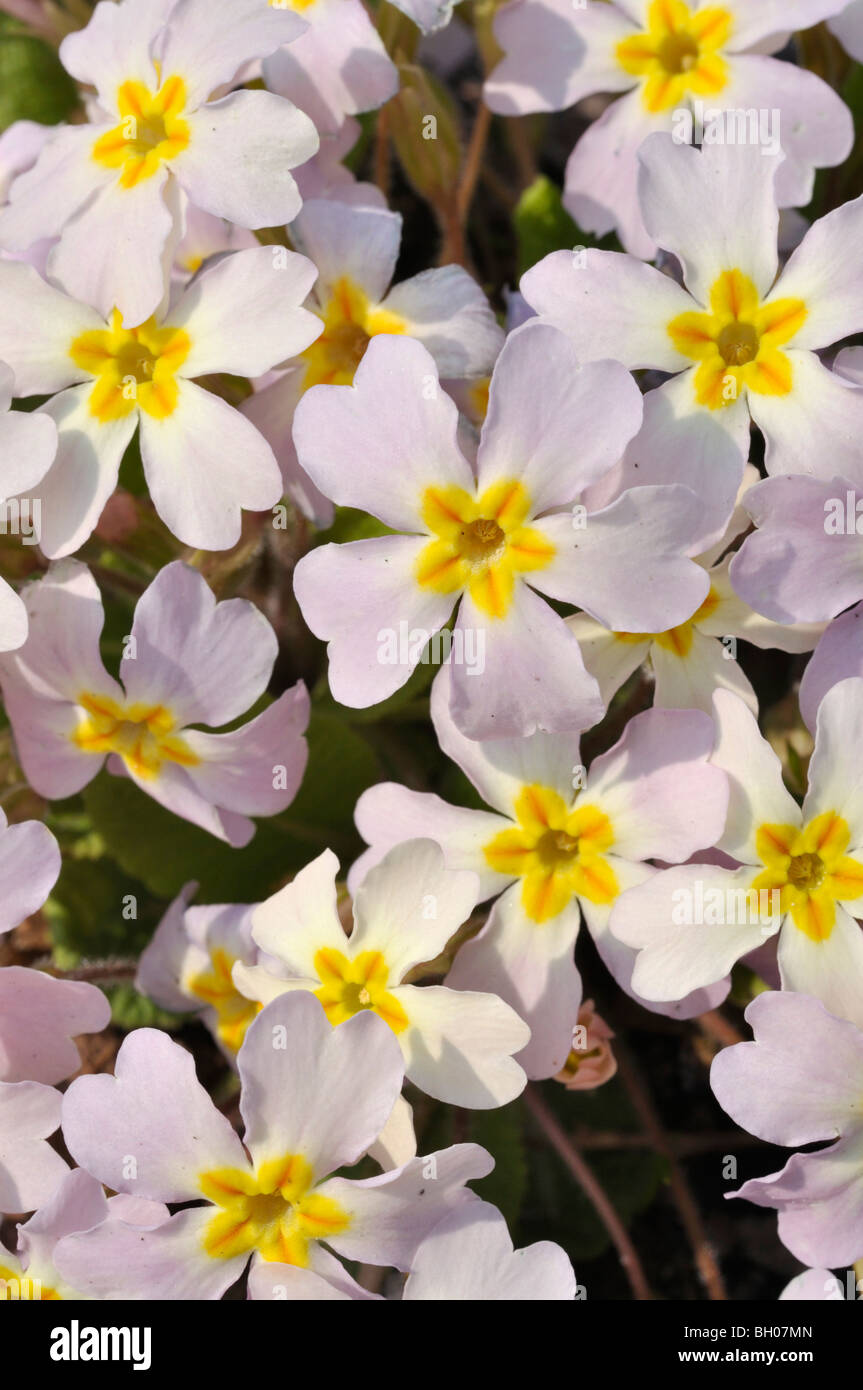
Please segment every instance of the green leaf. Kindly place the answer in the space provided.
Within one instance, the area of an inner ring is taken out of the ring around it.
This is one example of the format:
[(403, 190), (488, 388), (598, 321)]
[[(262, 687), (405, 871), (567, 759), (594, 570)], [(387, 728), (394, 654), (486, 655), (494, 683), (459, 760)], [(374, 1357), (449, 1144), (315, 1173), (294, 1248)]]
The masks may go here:
[(63, 121), (78, 104), (78, 95), (75, 83), (63, 68), (55, 51), (40, 39), (23, 33), (5, 32), (0, 35), (0, 132), (21, 119), (52, 125)]
[(491, 1174), (473, 1185), (477, 1195), (500, 1208), (512, 1232), (518, 1221), (526, 1188), (528, 1172), (524, 1141), (524, 1116), (521, 1102), (517, 1100), (499, 1109), (470, 1112), (470, 1139), (488, 1150), (495, 1160), (495, 1167)]
[(199, 881), (198, 902), (256, 902), (274, 892), (287, 878), (329, 846), (339, 854), (344, 869), (363, 846), (352, 824), (356, 798), (380, 776), (376, 757), (364, 739), (336, 718), (315, 714), (308, 733), (309, 762), (301, 791), (290, 807), (279, 816), (260, 821), (252, 842), (240, 850), (231, 848), (213, 836), (166, 811), (131, 782), (102, 772), (84, 792), (85, 806), (110, 855), (128, 873), (140, 879), (155, 895), (172, 898), (189, 879)]
[(149, 999), (138, 992), (131, 982), (106, 986), (105, 991), (111, 1004), (112, 1022), (119, 1027), (127, 1031), (142, 1027), (155, 1027), (169, 1032), (178, 1031), (192, 1016), (172, 1013), (160, 1008)]
[(102, 959), (113, 956), (136, 956), (150, 940), (161, 915), (162, 905), (153, 902), (142, 883), (132, 879), (112, 860), (104, 856), (100, 858), (64, 858), (61, 873), (46, 909), (57, 959), (66, 969), (84, 959)]
[(522, 194), (514, 213), (518, 253), (518, 274), (520, 275), (547, 255), (556, 250), (600, 246), (604, 248), (616, 247), (617, 243), (613, 235), (599, 240), (580, 229), (563, 207), (560, 190), (548, 177), (541, 175)]

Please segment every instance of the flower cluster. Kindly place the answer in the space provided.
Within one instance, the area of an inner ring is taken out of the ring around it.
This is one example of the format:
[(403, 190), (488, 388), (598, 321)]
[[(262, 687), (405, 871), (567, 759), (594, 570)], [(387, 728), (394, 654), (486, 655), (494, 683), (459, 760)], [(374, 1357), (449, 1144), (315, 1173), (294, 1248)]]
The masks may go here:
[[(727, 1294), (675, 1148), (654, 1113), (632, 1037), (672, 1039), (733, 1121), (764, 1142), (797, 1149), (781, 1172), (710, 1190), (777, 1211), (784, 1299), (842, 1298), (845, 1269), (863, 1270), (863, 562), (863, 196), (859, 192), (863, 4), (839, 0), (520, 0), (455, 8), (441, 0), (84, 0), (68, 6), (25, 0), (0, 17), (50, 62), (63, 110), (26, 103), (0, 134), (0, 685), (0, 1168), (0, 1295), (58, 1300), (562, 1300), (585, 1298), (579, 1232), (530, 1149), (579, 1179), (640, 1298), (647, 1279), (596, 1173), (577, 1150), (600, 1086), (674, 1166), (672, 1190), (711, 1298)], [(556, 126), (513, 120), (576, 108)]]

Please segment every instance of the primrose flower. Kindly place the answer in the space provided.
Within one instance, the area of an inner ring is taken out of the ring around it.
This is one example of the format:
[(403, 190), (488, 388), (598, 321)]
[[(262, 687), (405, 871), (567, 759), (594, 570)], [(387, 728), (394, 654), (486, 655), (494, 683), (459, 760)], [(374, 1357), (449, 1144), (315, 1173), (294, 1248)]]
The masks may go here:
[[(575, 1278), (570, 1261), (561, 1247), (546, 1241), (515, 1251), (502, 1213), (487, 1202), (477, 1201), (449, 1212), (419, 1246), (400, 1301), (570, 1301), (576, 1296)], [(308, 1269), (276, 1264), (257, 1264), (249, 1278), (249, 1294), (252, 1299), (276, 1299), (290, 1301), (320, 1301), (368, 1300), (380, 1298), (356, 1285), (329, 1283)]]
[[(724, 526), (739, 488), (753, 422), (765, 435), (767, 472), (863, 478), (858, 442), (863, 428), (863, 392), (824, 365), (815, 352), (863, 329), (863, 274), (858, 275), (856, 249), (863, 235), (863, 198), (843, 205), (813, 224), (778, 277), (777, 210), (773, 184), (778, 162), (750, 146), (696, 150), (655, 134), (640, 149), (640, 196), (645, 221), (658, 243), (681, 262), (685, 288), (654, 268), (610, 251), (554, 252), (522, 276), (521, 292), (540, 316), (566, 330), (582, 357), (612, 357), (633, 369), (652, 368), (674, 375), (645, 397), (644, 426), (626, 458), (625, 483), (688, 480)], [(726, 435), (730, 434), (739, 451), (729, 459)]]
[(187, 545), (208, 549), (229, 549), (240, 537), (241, 509), (263, 510), (277, 503), (282, 492), (280, 473), (269, 445), (247, 419), (220, 398), (191, 380), (218, 372), (256, 376), (308, 346), (320, 330), (318, 321), (301, 306), (315, 277), (314, 267), (304, 258), (282, 248), (262, 247), (240, 251), (206, 268), (177, 301), (137, 328), (126, 327), (118, 310), (106, 321), (99, 313), (42, 281), (32, 266), (0, 263), (0, 356), (8, 357), (22, 395), (49, 394), (54, 397), (39, 410), (56, 422), (59, 432), (58, 457), (41, 482), (29, 490), (42, 506), (41, 548), (50, 559), (72, 553), (89, 537), (117, 484), (120, 462), (139, 425), (143, 466), (154, 507), (171, 530)]
[(293, 434), (300, 462), (319, 489), (337, 504), (362, 508), (401, 534), (315, 549), (301, 559), (294, 574), (295, 592), (308, 626), (329, 643), (329, 682), (334, 698), (354, 708), (376, 704), (401, 687), (419, 662), (428, 641), (460, 608), (451, 643), (453, 716), (469, 738), (523, 736), (536, 730), (565, 731), (587, 728), (603, 715), (596, 683), (585, 674), (577, 643), (562, 620), (539, 595), (580, 606), (615, 628), (633, 631), (674, 626), (707, 597), (708, 577), (683, 554), (700, 521), (700, 503), (687, 488), (634, 488), (581, 526), (581, 510), (567, 511), (585, 488), (610, 469), (639, 425), (642, 397), (619, 364), (604, 361), (581, 367), (564, 334), (531, 320), (509, 336), (495, 367), (475, 471), (457, 445), (458, 408), (439, 386), (435, 363), (424, 347), (408, 338), (383, 335), (371, 342), (352, 386), (316, 386), (297, 409)]
[(66, 1162), (46, 1141), (59, 1128), (62, 1099), (59, 1091), (31, 1080), (12, 1083), (0, 1082), (0, 1214), (33, 1211), (49, 1198), (57, 1182), (68, 1169)]
[(64, 1173), (46, 1202), (24, 1223), (18, 1226), (17, 1256), (0, 1245), (0, 1291), (4, 1281), (13, 1288), (19, 1299), (30, 1301), (60, 1301), (84, 1299), (88, 1297), (66, 1281), (56, 1265), (58, 1260), (62, 1263), (63, 1241), (70, 1234), (93, 1229), (110, 1217), (132, 1227), (152, 1228), (168, 1218), (169, 1213), (164, 1205), (121, 1194), (106, 1199), (101, 1183), (79, 1167)]
[(324, 526), (332, 521), (332, 506), (318, 492), (298, 462), (291, 432), (294, 411), (305, 390), (318, 384), (350, 385), (371, 340), (380, 334), (403, 335), (419, 340), (429, 350), (442, 377), (474, 378), (490, 371), (505, 339), (482, 290), (462, 266), (452, 265), (427, 270), (390, 288), (401, 243), (402, 217), (386, 209), (317, 198), (308, 200), (289, 229), (292, 242), (317, 268), (318, 276), (306, 306), (322, 323), (319, 335), (285, 372), (246, 401), (241, 409), (270, 443), (281, 467), (285, 487), (302, 509)]
[(319, 1000), (334, 1027), (366, 1010), (376, 1014), (392, 1029), (403, 1053), (406, 1077), (431, 1097), (464, 1107), (489, 1108), (506, 1104), (523, 1090), (526, 1076), (511, 1056), (528, 1042), (529, 1029), (505, 1002), (488, 992), (464, 993), (437, 985), (421, 986), (406, 982), (415, 968), (438, 957), (473, 910), (480, 884), (475, 874), (446, 870), (441, 849), (429, 840), (415, 840), (395, 848), (368, 875), (355, 897), (353, 930), (347, 936), (336, 910), (337, 859), (327, 850), (280, 891), (252, 912), (252, 936), (258, 947), (280, 966), (280, 979), (265, 965), (235, 964), (233, 973), (236, 986), (250, 999), (266, 1004), (287, 991), (308, 990)]
[(301, 0), (296, 9), (306, 26), (305, 31), (265, 59), (262, 66), (265, 83), (269, 90), (288, 99), (309, 116), (320, 133), (331, 135), (340, 130), (346, 118), (381, 106), (397, 92), (399, 85), (398, 69), (390, 58), (361, 0)]
[(819, 1000), (800, 993), (768, 993), (757, 996), (745, 1013), (755, 1039), (723, 1049), (711, 1064), (711, 1085), (720, 1104), (741, 1127), (772, 1144), (792, 1147), (835, 1140), (817, 1151), (793, 1154), (781, 1172), (748, 1181), (733, 1195), (778, 1211), (780, 1239), (804, 1264), (832, 1268), (854, 1264), (863, 1247), (863, 1034), (853, 1022), (829, 1012)]
[(31, 786), (48, 799), (62, 799), (86, 787), (108, 759), (108, 770), (128, 777), (163, 806), (235, 846), (247, 843), (255, 832), (250, 815), (274, 815), (291, 803), (302, 778), (308, 751), (303, 736), (308, 719), (308, 694), (300, 681), (255, 718), (232, 732), (212, 734), (189, 726), (202, 724), (218, 728), (242, 715), (265, 691), (278, 650), (275, 635), (263, 615), (247, 600), (235, 599), (217, 603), (201, 575), (177, 561), (162, 568), (139, 600), (120, 665), (121, 685), (106, 672), (98, 648), (105, 616), (98, 589), (85, 565), (65, 560), (23, 591), (31, 627), (25, 647), (0, 661), (0, 681), (21, 764)]
[(776, 189), (781, 207), (804, 206), (812, 197), (815, 168), (839, 165), (849, 154), (854, 138), (849, 110), (829, 85), (807, 69), (766, 56), (784, 47), (786, 33), (813, 25), (840, 8), (843, 0), (794, 0), (790, 5), (764, 0), (626, 0), (572, 5), (571, 0), (518, 0), (495, 13), (494, 33), (505, 55), (485, 84), (485, 100), (492, 110), (507, 115), (564, 109), (595, 93), (621, 94), (581, 136), (566, 167), (564, 203), (580, 227), (601, 236), (615, 229), (627, 251), (648, 260), (655, 256), (658, 238), (638, 203), (638, 148), (651, 133), (673, 131), (678, 142), (710, 145), (751, 141), (759, 150), (784, 151), (785, 160)]
[(244, 1039), (248, 1027), (261, 1008), (241, 995), (232, 981), (232, 969), (237, 960), (252, 965), (260, 956), (251, 936), (251, 905), (212, 905), (189, 906), (189, 899), (196, 886), (190, 883), (171, 903), (140, 959), (135, 984), (137, 990), (165, 1009), (179, 1013), (197, 1012), (232, 1063)]
[[(57, 450), (57, 431), (53, 421), (43, 416), (10, 411), (14, 382), (13, 372), (0, 360), (0, 513), (8, 516), (10, 508), (6, 499), (31, 491), (38, 484), (50, 467)], [(0, 578), (0, 651), (14, 650), (22, 645), (27, 635), (26, 611), (19, 597), (6, 581)], [(36, 517), (31, 510), (27, 514), (37, 531)]]
[(606, 1022), (597, 1014), (592, 1000), (585, 1000), (579, 1009), (578, 1021), (573, 1033), (572, 1047), (564, 1065), (555, 1078), (569, 1090), (577, 1091), (595, 1089), (612, 1078), (617, 1073), (617, 1063), (610, 1045), (615, 1035)]
[(697, 864), (666, 870), (619, 900), (612, 913), (611, 933), (640, 952), (633, 975), (633, 986), (647, 999), (667, 1000), (722, 979), (738, 959), (778, 934), (778, 962), (783, 988), (815, 995), (837, 1015), (863, 1023), (863, 931), (851, 913), (863, 914), (863, 804), (854, 754), (863, 736), (863, 680), (847, 679), (832, 687), (819, 706), (815, 747), (809, 767), (809, 787), (801, 809), (784, 786), (780, 761), (760, 734), (755, 717), (742, 701), (726, 690), (713, 696), (718, 735), (711, 761), (729, 775), (730, 795), (728, 824), (715, 846), (738, 865), (728, 868)]
[[(357, 803), (356, 822), (371, 849), (354, 867), (349, 880), (352, 888), (391, 845), (422, 835), (439, 842), (449, 868), (478, 873), (481, 898), (498, 898), (483, 930), (460, 948), (447, 982), (456, 989), (490, 990), (509, 1003), (530, 1026), (532, 1038), (517, 1058), (531, 1078), (554, 1076), (567, 1062), (579, 1013), (581, 986), (572, 956), (582, 914), (601, 956), (621, 986), (628, 991), (634, 956), (608, 933), (609, 913), (619, 894), (655, 872), (645, 861), (655, 857), (677, 863), (713, 841), (723, 826), (728, 795), (723, 774), (706, 764), (713, 740), (710, 720), (698, 711), (648, 711), (632, 720), (616, 746), (596, 760), (585, 777), (577, 737), (570, 735), (478, 743), (464, 737), (452, 721), (443, 671), (433, 687), (432, 712), (439, 745), (460, 766), (493, 811), (451, 806), (433, 794), (416, 792), (391, 782), (367, 790)], [(697, 1013), (710, 1006), (702, 996), (674, 1012)]]
[(91, 123), (61, 127), (47, 143), (35, 166), (14, 181), (8, 206), (0, 213), (0, 245), (15, 251), (48, 236), (61, 236), (48, 258), (49, 276), (72, 296), (97, 307), (106, 320), (116, 308), (129, 329), (153, 316), (164, 294), (163, 259), (180, 233), (181, 194), (205, 211), (249, 229), (285, 224), (296, 215), (301, 201), (290, 169), (313, 156), (319, 141), (310, 118), (279, 97), (261, 90), (220, 93), (249, 61), (267, 55), (306, 28), (292, 9), (251, 0), (125, 0), (119, 4), (99, 3), (86, 27), (62, 41), (60, 57), (73, 78), (96, 89), (98, 103)]
[(486, 1152), (474, 1145), (458, 1145), (370, 1178), (332, 1177), (336, 1170), (356, 1163), (382, 1131), (403, 1086), (403, 1063), (395, 1037), (379, 1018), (365, 1012), (332, 1029), (319, 1002), (303, 991), (276, 1000), (251, 1024), (238, 1058), (245, 1133), (243, 1143), (195, 1077), (193, 1058), (161, 1031), (141, 1028), (126, 1037), (117, 1058), (115, 1076), (87, 1076), (74, 1081), (63, 1099), (63, 1136), (74, 1159), (112, 1190), (167, 1203), (194, 1203), (151, 1230), (131, 1230), (113, 1219), (64, 1242), (62, 1272), (69, 1282), (91, 1295), (148, 1299), (218, 1299), (241, 1275), (250, 1260), (308, 1267), (326, 1278), (348, 1279), (337, 1257), (409, 1269), (420, 1243), (454, 1205), (476, 1200), (464, 1182), (486, 1175), (492, 1165)]
[(654, 706), (669, 708), (699, 708), (712, 715), (712, 696), (717, 687), (731, 690), (742, 698), (757, 715), (757, 696), (736, 658), (737, 638), (763, 648), (797, 652), (811, 651), (823, 629), (820, 624), (791, 625), (769, 620), (745, 603), (736, 591), (729, 572), (736, 562), (736, 556), (720, 558), (749, 525), (749, 515), (745, 509), (749, 486), (758, 473), (750, 465), (735, 510), (722, 538), (710, 550), (695, 558), (706, 569), (710, 584), (708, 596), (686, 622), (660, 634), (636, 634), (611, 631), (583, 613), (566, 620), (577, 639), (588, 671), (596, 678), (606, 705), (634, 671), (647, 663), (655, 680)]

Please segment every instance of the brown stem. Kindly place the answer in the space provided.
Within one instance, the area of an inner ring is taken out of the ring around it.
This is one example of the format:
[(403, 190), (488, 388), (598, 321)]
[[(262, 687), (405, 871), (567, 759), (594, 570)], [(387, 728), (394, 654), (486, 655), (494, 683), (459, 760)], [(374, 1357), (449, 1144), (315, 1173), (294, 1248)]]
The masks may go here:
[(639, 1256), (621, 1219), (595, 1175), (547, 1106), (534, 1086), (530, 1084), (524, 1093), (525, 1103), (548, 1140), (592, 1205), (615, 1247), (630, 1284), (634, 1299), (648, 1302), (652, 1296)]
[(719, 1043), (722, 1047), (729, 1046), (744, 1041), (743, 1035), (732, 1022), (717, 1010), (711, 1010), (701, 1015), (697, 1020), (697, 1024), (700, 1030), (712, 1041)]
[(37, 961), (34, 966), (57, 979), (98, 983), (110, 983), (114, 981), (124, 981), (134, 979), (137, 972), (137, 961), (119, 959), (115, 961), (106, 961), (96, 962), (65, 970), (59, 969), (47, 962), (43, 965)]
[(699, 1275), (712, 1301), (727, 1301), (727, 1294), (719, 1267), (691, 1189), (683, 1169), (662, 1125), (645, 1082), (636, 1064), (624, 1045), (618, 1040), (615, 1044), (615, 1054), (618, 1060), (619, 1072), (633, 1105), (656, 1151), (665, 1158), (669, 1166), (669, 1186), (671, 1195), (692, 1250)]
[(463, 167), (456, 199), (457, 214), (462, 225), (466, 222), (482, 164), (482, 159), (491, 126), (492, 114), (488, 107), (480, 100)]

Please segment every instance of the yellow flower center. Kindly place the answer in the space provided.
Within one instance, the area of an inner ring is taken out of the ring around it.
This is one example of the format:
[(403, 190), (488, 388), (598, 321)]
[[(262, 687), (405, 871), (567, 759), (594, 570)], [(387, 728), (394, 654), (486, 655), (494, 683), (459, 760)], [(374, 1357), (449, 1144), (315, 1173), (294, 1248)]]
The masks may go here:
[(733, 28), (733, 15), (721, 5), (695, 10), (681, 0), (652, 0), (648, 13), (647, 30), (620, 42), (615, 49), (618, 63), (629, 74), (642, 80), (642, 100), (647, 111), (654, 113), (670, 110), (689, 97), (711, 97), (722, 91), (729, 79), (728, 65), (719, 51), (726, 46)]
[(121, 314), (114, 310), (108, 329), (86, 331), (71, 343), (69, 353), (75, 364), (96, 379), (89, 401), (90, 414), (103, 423), (123, 418), (138, 407), (155, 419), (165, 419), (175, 411), (179, 396), (176, 374), (191, 351), (191, 341), (184, 330), (157, 326), (153, 319), (132, 329), (124, 329)]
[(429, 530), (439, 538), (425, 546), (417, 561), (416, 582), (439, 593), (455, 593), (467, 590), (479, 609), (495, 618), (505, 617), (512, 599), (516, 575), (546, 568), (555, 555), (555, 547), (537, 529), (524, 525), (531, 508), (531, 498), (520, 482), (506, 479), (493, 485), (478, 498), (457, 487), (429, 487), (423, 495), (422, 517)]
[(674, 628), (660, 633), (635, 633), (617, 632), (613, 634), (619, 641), (639, 644), (648, 641), (652, 641), (665, 650), (680, 658), (686, 658), (692, 649), (695, 631), (699, 623), (711, 615), (719, 605), (720, 597), (712, 585), (707, 597), (690, 619)]
[(695, 374), (694, 387), (698, 403), (711, 409), (720, 409), (736, 401), (743, 389), (766, 395), (783, 396), (791, 392), (793, 384), (792, 362), (787, 354), (777, 350), (799, 332), (807, 316), (807, 308), (802, 300), (790, 297), (763, 304), (752, 280), (737, 268), (722, 273), (711, 289), (709, 312), (693, 311), (677, 316), (668, 326), (668, 333), (679, 352), (699, 364)]
[(188, 991), (214, 1010), (217, 1016), (216, 1032), (223, 1044), (233, 1052), (237, 1052), (244, 1040), (247, 1029), (262, 1007), (261, 1003), (248, 1000), (237, 991), (233, 983), (232, 968), (236, 959), (223, 949), (217, 948), (211, 954), (211, 969), (194, 975), (187, 984)]
[(131, 773), (143, 780), (157, 776), (165, 760), (186, 767), (196, 766), (200, 761), (181, 736), (174, 733), (176, 721), (171, 712), (163, 706), (122, 705), (108, 697), (85, 692), (78, 696), (77, 704), (86, 712), (70, 736), (81, 751), (102, 755), (114, 752), (121, 757)]
[(409, 1020), (401, 1004), (387, 989), (389, 981), (389, 970), (385, 959), (380, 952), (371, 950), (358, 953), (354, 958), (332, 948), (322, 948), (314, 955), (314, 966), (322, 985), (315, 993), (320, 1001), (329, 1020), (334, 1026), (364, 1010), (370, 1010), (383, 1019), (396, 1034), (407, 1028)]
[(289, 1155), (264, 1163), (255, 1174), (237, 1169), (214, 1170), (202, 1174), (199, 1181), (202, 1194), (222, 1210), (207, 1225), (204, 1236), (204, 1249), (212, 1258), (230, 1258), (257, 1251), (264, 1260), (306, 1267), (309, 1263), (310, 1242), (327, 1239), (347, 1229), (351, 1216), (333, 1199), (314, 1191), (312, 1167), (302, 1155)]
[(544, 922), (558, 915), (575, 895), (597, 904), (607, 904), (614, 900), (619, 891), (616, 875), (604, 855), (613, 844), (614, 836), (610, 819), (597, 807), (589, 804), (570, 809), (559, 794), (546, 786), (528, 785), (523, 787), (515, 803), (518, 826), (499, 833), (484, 848), (485, 859), (491, 868), (502, 874), (522, 879), (522, 902), (526, 913), (534, 922)]
[(162, 83), (156, 92), (151, 92), (142, 82), (131, 80), (122, 83), (118, 90), (117, 99), (121, 119), (119, 124), (96, 141), (92, 149), (93, 158), (104, 167), (121, 170), (120, 187), (130, 189), (154, 175), (165, 161), (169, 161), (186, 149), (190, 141), (190, 127), (181, 116), (186, 107), (187, 95), (185, 83), (179, 76), (172, 76)]
[(845, 854), (851, 837), (847, 821), (831, 810), (818, 816), (802, 829), (788, 825), (763, 824), (756, 834), (756, 849), (766, 868), (753, 880), (751, 887), (755, 889), (780, 890), (780, 911), (790, 914), (795, 925), (815, 942), (829, 939), (835, 924), (835, 903), (863, 897), (863, 864)]
[(320, 315), (324, 325), (322, 334), (302, 355), (307, 364), (303, 385), (305, 389), (317, 384), (350, 385), (371, 338), (379, 334), (405, 334), (407, 322), (399, 316), (371, 303), (364, 291), (345, 276), (333, 285), (330, 297)]

